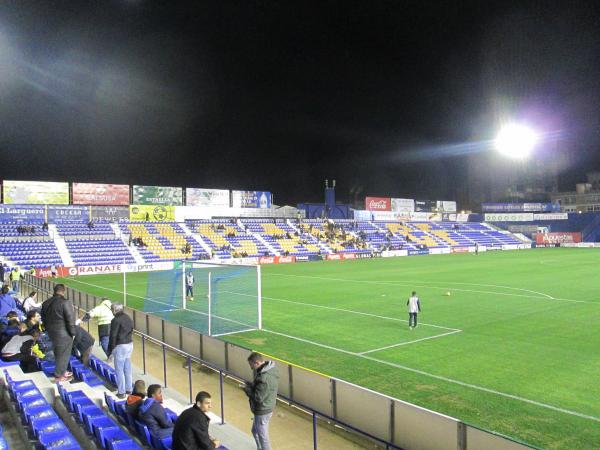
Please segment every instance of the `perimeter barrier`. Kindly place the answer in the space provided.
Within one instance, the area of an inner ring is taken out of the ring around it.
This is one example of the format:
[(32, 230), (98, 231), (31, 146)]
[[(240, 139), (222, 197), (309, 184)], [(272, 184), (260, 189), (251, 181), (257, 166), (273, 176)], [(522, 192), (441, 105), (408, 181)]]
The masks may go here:
[[(312, 418), (313, 449), (318, 450), (317, 425), (319, 420), (324, 420), (374, 442), (385, 449), (428, 450), (520, 450), (537, 448), (497, 433), (488, 431), (453, 418), (336, 378), (317, 373), (273, 357), (277, 361), (280, 377), (278, 397), (283, 402), (307, 412)], [(219, 373), (221, 423), (225, 423), (225, 401), (223, 384), (226, 377), (241, 381), (252, 380), (252, 373), (246, 360), (252, 350), (202, 334), (148, 313), (125, 306), (125, 312), (132, 317), (137, 335), (141, 338), (143, 370), (146, 374), (146, 344), (151, 343), (162, 349), (163, 375), (164, 386), (168, 387), (167, 366), (167, 351), (188, 359), (189, 402), (193, 404), (192, 379), (192, 361)], [(101, 298), (88, 293), (67, 287), (66, 297), (72, 300), (77, 309), (88, 311), (101, 302)], [(22, 289), (34, 289), (51, 296), (55, 283), (52, 279), (32, 277), (27, 274), (22, 282)]]

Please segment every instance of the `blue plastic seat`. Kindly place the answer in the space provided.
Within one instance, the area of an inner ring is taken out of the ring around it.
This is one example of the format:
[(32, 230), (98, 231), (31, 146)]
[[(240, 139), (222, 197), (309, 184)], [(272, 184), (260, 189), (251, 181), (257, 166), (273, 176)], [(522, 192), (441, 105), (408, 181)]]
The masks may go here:
[(49, 449), (71, 450), (80, 449), (81, 447), (75, 438), (67, 431), (58, 431), (50, 433), (40, 434), (39, 439), (40, 444), (46, 449), (51, 450)]
[(31, 421), (31, 427), (33, 432), (36, 437), (42, 434), (50, 433), (58, 431), (68, 430), (64, 423), (58, 418), (36, 418)]

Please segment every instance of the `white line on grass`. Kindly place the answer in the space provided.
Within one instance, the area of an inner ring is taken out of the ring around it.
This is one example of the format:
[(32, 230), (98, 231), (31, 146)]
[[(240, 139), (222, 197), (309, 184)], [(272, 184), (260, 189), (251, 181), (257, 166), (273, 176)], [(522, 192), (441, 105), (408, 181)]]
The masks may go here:
[(397, 347), (411, 344), (427, 340), (435, 339), (450, 335), (461, 332), (461, 330), (456, 330), (450, 332), (436, 335), (418, 339), (410, 341), (400, 343), (374, 349), (363, 352), (357, 353), (360, 355), (364, 355), (388, 349)]
[(585, 414), (537, 401), (473, 384), (464, 382), (443, 376), (434, 374), (424, 371), (399, 364), (387, 361), (363, 354), (353, 352), (290, 335), (270, 330), (263, 329), (263, 331), (313, 345), (371, 361), (428, 377), (480, 391), (496, 395), (551, 410), (573, 416), (598, 422), (600, 422), (600, 417)]
[(421, 282), (395, 281), (359, 280), (351, 279), (328, 277), (311, 276), (307, 275), (281, 274), (270, 273), (269, 276), (274, 276), (293, 277), (345, 282), (369, 284), (409, 286), (443, 290), (451, 289), (460, 292), (467, 292), (526, 298), (553, 301), (560, 301), (578, 303), (586, 303), (600, 305), (600, 302), (595, 301), (577, 300), (562, 298), (557, 298), (540, 292), (506, 286), (468, 283), (448, 282), (443, 282), (449, 284), (469, 285), (486, 287), (495, 287), (523, 291), (539, 294), (535, 296), (520, 294), (491, 291), (476, 290), (455, 288), (450, 288), (447, 286), (436, 286), (425, 284)]
[[(286, 299), (262, 296), (262, 299), (274, 300), (275, 301), (290, 303), (299, 305), (325, 309), (342, 312), (372, 317), (387, 320), (402, 322), (409, 322), (405, 319), (401, 319), (392, 317), (378, 315), (370, 313), (363, 312), (328, 306), (296, 301)], [(424, 323), (421, 322), (420, 325), (437, 328), (454, 331), (463, 331), (459, 329)], [(228, 291), (220, 291), (223, 292), (234, 293), (243, 296), (252, 296), (251, 294), (239, 293)]]

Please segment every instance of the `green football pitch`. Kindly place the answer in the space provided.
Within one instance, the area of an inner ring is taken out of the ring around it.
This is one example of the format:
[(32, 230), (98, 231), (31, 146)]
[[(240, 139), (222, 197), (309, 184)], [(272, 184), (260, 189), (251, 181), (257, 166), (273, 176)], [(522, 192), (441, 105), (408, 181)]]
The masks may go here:
[[(266, 266), (262, 267), (263, 330), (243, 332), (222, 337), (227, 340), (457, 418), (479, 427), (501, 433), (540, 447), (558, 449), (600, 449), (600, 298), (598, 294), (600, 254), (596, 249), (535, 249), (535, 250), (395, 258)], [(116, 299), (122, 299), (122, 275), (97, 275), (65, 280), (71, 287)], [(128, 274), (128, 306), (141, 308), (146, 291), (146, 273)], [(406, 301), (412, 290), (416, 290), (421, 300), (420, 324), (414, 331), (408, 328)], [(171, 320), (189, 325), (191, 313), (170, 314)]]

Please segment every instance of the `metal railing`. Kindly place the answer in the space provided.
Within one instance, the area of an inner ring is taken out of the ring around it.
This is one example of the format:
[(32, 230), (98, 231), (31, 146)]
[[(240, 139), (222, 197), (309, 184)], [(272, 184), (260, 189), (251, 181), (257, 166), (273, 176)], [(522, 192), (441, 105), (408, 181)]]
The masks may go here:
[[(273, 357), (280, 367), (279, 400), (310, 415), (312, 419), (313, 449), (318, 450), (317, 424), (321, 419), (389, 450), (416, 446), (424, 448), (439, 449), (455, 448), (465, 450), (484, 448), (492, 450), (508, 448), (515, 449), (536, 448), (529, 445), (496, 433), (467, 424), (461, 421), (326, 375), (319, 374)], [(193, 403), (192, 361), (219, 374), (219, 394), (221, 410), (221, 424), (225, 423), (225, 399), (224, 382), (226, 378), (243, 382), (251, 375), (246, 359), (252, 350), (241, 346), (209, 337), (154, 315), (126, 307), (126, 312), (132, 317), (136, 329), (135, 334), (141, 339), (143, 374), (147, 373), (147, 344), (155, 345), (162, 350), (162, 374), (164, 386), (168, 387), (167, 364), (167, 351), (186, 359), (188, 379), (188, 400)], [(87, 311), (100, 302), (99, 297), (67, 287), (67, 295), (78, 309)], [(49, 295), (55, 284), (53, 280), (26, 276), (22, 283)]]

